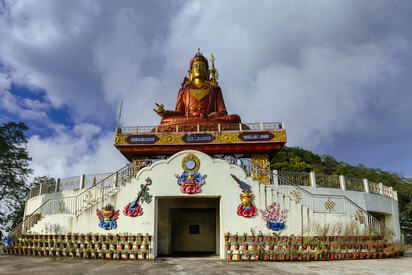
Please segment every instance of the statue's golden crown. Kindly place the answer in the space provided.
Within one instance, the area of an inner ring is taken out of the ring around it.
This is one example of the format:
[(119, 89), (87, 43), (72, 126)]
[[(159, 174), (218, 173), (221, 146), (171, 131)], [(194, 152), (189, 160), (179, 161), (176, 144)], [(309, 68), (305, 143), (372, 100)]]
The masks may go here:
[(198, 50), (198, 51), (195, 56), (191, 59), (190, 64), (190, 68), (192, 68), (193, 62), (196, 61), (201, 61), (205, 63), (208, 69), (209, 65), (208, 67), (208, 62), (207, 57), (206, 59), (200, 51), (200, 47)]

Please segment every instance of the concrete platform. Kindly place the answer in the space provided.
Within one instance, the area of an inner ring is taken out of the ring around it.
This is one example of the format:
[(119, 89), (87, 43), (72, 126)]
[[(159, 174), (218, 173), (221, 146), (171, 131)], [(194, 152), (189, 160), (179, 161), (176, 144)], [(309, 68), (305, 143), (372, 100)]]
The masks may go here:
[(161, 274), (165, 273), (170, 274), (273, 274), (381, 274), (412, 274), (412, 251), (409, 250), (404, 257), (388, 259), (372, 260), (316, 261), (306, 262), (229, 262), (220, 260), (218, 257), (212, 257), (192, 258), (188, 257), (182, 258), (159, 258), (155, 260), (137, 261), (95, 260), (85, 260), (75, 259), (26, 256), (0, 255), (0, 274), (62, 274), (66, 275), (71, 274)]

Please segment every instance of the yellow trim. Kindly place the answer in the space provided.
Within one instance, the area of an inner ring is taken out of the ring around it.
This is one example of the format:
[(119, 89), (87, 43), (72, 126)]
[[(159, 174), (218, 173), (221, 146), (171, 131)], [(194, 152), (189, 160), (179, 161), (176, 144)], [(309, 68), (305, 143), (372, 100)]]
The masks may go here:
[(156, 135), (160, 138), (159, 139), (155, 144), (184, 144), (186, 143), (182, 140), (183, 134), (158, 134)]
[[(238, 131), (225, 131), (223, 132), (210, 132), (209, 134), (213, 135), (216, 138), (210, 143), (247, 143), (239, 138), (239, 136), (242, 132)], [(153, 144), (188, 144), (182, 140), (184, 133), (158, 133), (154, 135), (156, 135), (159, 139), (159, 140)], [(276, 131), (269, 131), (274, 137), (269, 141), (276, 142), (287, 142), (286, 131), (284, 130), (278, 130)], [(131, 135), (116, 135), (114, 138), (114, 145), (127, 145), (130, 144), (126, 142), (126, 138)]]
[(209, 89), (190, 89), (190, 91), (191, 95), (197, 99), (199, 101), (201, 101), (205, 96), (209, 94)]

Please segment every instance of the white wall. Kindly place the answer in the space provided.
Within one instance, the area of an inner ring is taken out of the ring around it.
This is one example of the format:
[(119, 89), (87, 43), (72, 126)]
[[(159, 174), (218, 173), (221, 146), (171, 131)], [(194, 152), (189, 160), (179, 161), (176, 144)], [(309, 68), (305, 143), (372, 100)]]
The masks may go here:
[[(141, 169), (135, 178), (118, 192), (101, 203), (75, 216), (70, 220), (65, 217), (64, 226), (71, 232), (87, 233), (91, 232), (121, 234), (126, 232), (130, 234), (137, 233), (147, 233), (153, 236), (154, 257), (156, 255), (157, 225), (156, 198), (170, 197), (181, 198), (189, 197), (194, 198), (198, 197), (206, 198), (211, 197), (220, 199), (219, 214), (220, 218), (218, 238), (223, 239), (224, 232), (239, 233), (248, 232), (253, 227), (256, 232), (261, 231), (265, 234), (272, 234), (273, 231), (266, 228), (266, 222), (262, 219), (260, 211), (275, 200), (281, 204), (281, 208), (288, 209), (286, 227), (282, 234), (288, 235), (292, 234), (299, 235), (303, 233), (303, 228), (316, 219), (319, 223), (339, 221), (347, 221), (350, 217), (340, 214), (314, 214), (305, 207), (287, 197), (275, 193), (247, 177), (243, 169), (235, 165), (230, 165), (221, 159), (214, 159), (203, 152), (188, 150), (177, 153), (168, 159), (158, 161), (151, 166)], [(372, 194), (323, 188), (317, 188), (316, 191), (320, 193), (331, 194), (339, 193), (347, 196), (362, 206), (377, 209), (381, 212), (394, 215), (387, 217), (387, 222), (393, 226), (399, 228), (397, 209), (397, 202), (393, 199)], [(200, 167), (199, 172), (203, 175), (207, 175), (205, 183), (201, 188), (201, 193), (189, 195), (181, 193), (175, 174), (181, 175), (183, 171), (182, 166), (182, 159), (189, 153), (195, 154), (200, 160)], [(234, 174), (241, 180), (250, 185), (252, 191), (255, 196), (254, 203), (258, 209), (257, 215), (250, 218), (241, 217), (237, 215), (237, 207), (240, 203), (241, 190), (230, 174)], [(141, 184), (145, 184), (145, 179), (149, 177), (153, 181), (149, 188), (149, 193), (153, 196), (151, 204), (145, 203), (141, 204), (144, 214), (134, 218), (123, 215), (123, 209), (128, 203), (136, 198)], [(97, 208), (101, 209), (108, 203), (114, 205), (116, 210), (120, 210), (116, 229), (107, 231), (98, 226), (99, 221), (96, 212)], [(45, 195), (30, 199), (27, 203), (26, 213), (30, 213), (45, 200)], [(77, 191), (56, 192), (55, 196), (73, 196)], [(221, 240), (219, 249), (221, 257), (224, 257), (224, 242)], [(40, 233), (41, 221), (36, 228)], [(49, 198), (54, 194), (48, 194)], [(57, 218), (53, 221), (59, 222)]]

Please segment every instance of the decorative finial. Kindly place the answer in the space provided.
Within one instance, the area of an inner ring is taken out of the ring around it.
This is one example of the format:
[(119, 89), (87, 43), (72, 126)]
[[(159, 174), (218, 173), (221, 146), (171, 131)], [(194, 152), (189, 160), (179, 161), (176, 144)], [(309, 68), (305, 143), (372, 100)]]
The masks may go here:
[(198, 52), (197, 55), (200, 56), (201, 55), (200, 48), (198, 48)]
[(214, 64), (215, 59), (212, 53), (211, 56), (210, 60), (214, 66)]
[(214, 65), (215, 58), (214, 57), (212, 53), (210, 59), (212, 66), (211, 65), (210, 76), (211, 74), (210, 79), (211, 79), (210, 82), (211, 85), (216, 86), (218, 85), (218, 83), (217, 81), (219, 77), (217, 70)]

